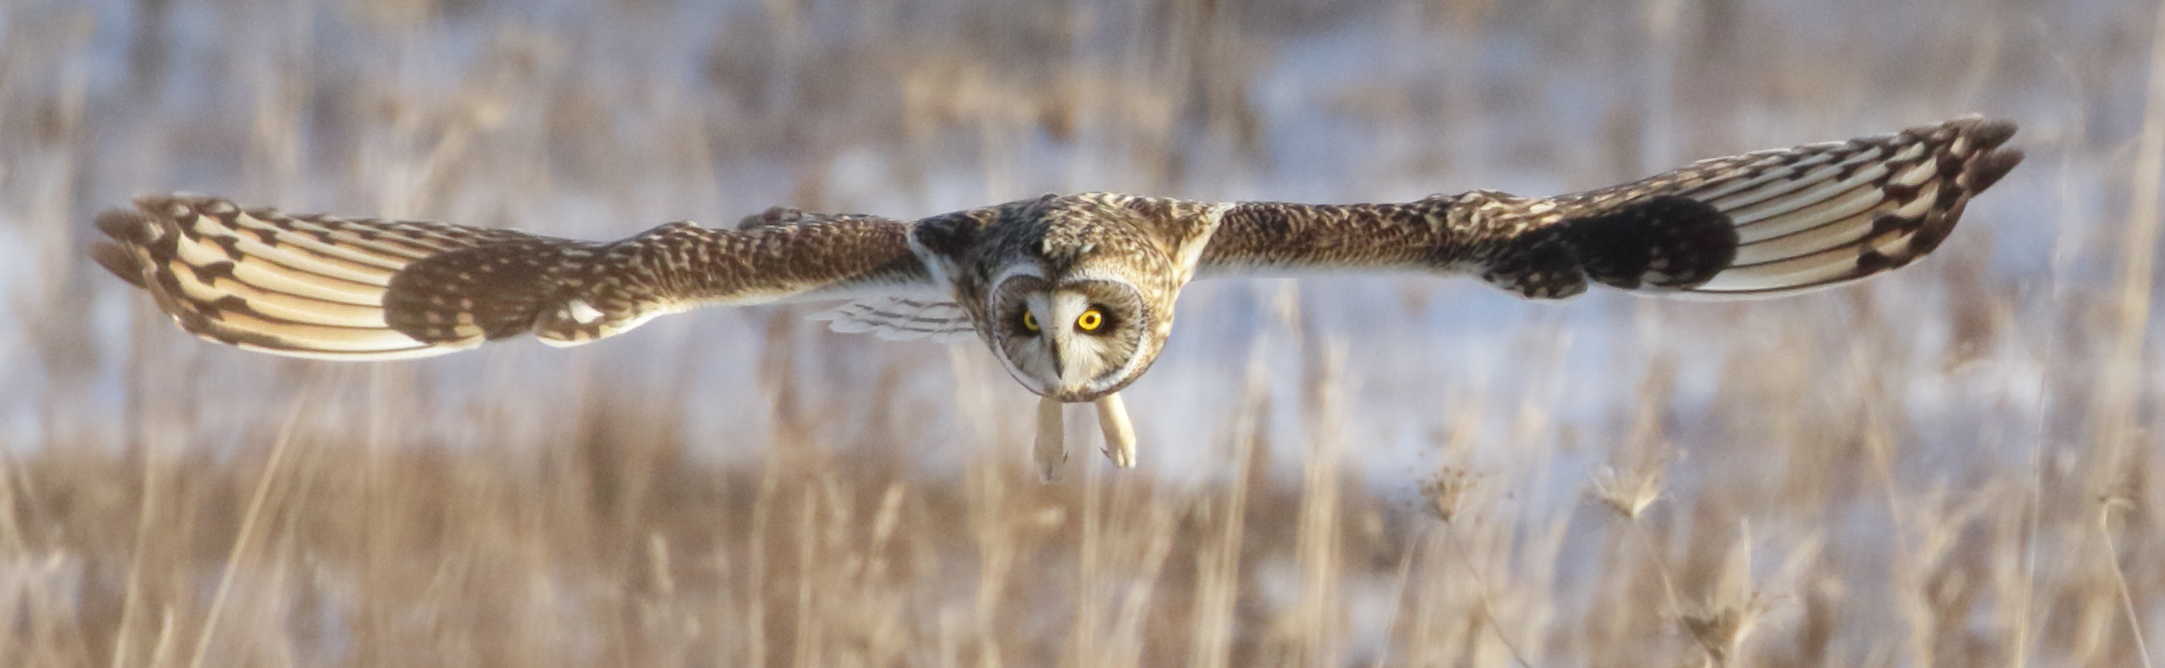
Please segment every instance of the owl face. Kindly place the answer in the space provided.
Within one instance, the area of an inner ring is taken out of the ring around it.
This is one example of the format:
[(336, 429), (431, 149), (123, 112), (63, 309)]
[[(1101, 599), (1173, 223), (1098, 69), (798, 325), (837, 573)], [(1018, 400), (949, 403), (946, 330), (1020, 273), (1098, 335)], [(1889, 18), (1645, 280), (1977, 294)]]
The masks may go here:
[(1000, 276), (987, 296), (988, 340), (1012, 377), (1036, 394), (1067, 402), (1091, 401), (1124, 387), (1146, 371), (1159, 352), (1164, 337), (1157, 336), (1162, 317), (1143, 288), (1112, 271), (1094, 270), (1087, 265), (1048, 277), (1039, 265), (1016, 267)]

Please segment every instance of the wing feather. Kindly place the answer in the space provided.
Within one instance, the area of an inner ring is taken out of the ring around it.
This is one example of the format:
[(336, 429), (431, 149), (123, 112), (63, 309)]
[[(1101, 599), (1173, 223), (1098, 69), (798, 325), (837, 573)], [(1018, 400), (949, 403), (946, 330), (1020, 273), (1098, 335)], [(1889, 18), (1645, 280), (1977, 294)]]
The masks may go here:
[(1835, 286), (1902, 267), (1937, 248), (1957, 224), (1970, 199), (1998, 181), (2024, 158), (2020, 151), (2002, 147), (2017, 130), (2011, 122), (1968, 118), (1883, 136), (1858, 139), (1840, 145), (1794, 149), (1850, 153), (1848, 175), (1796, 174), (1792, 180), (1808, 184), (1773, 200), (1781, 206), (1750, 210), (1717, 209), (1737, 222), (1739, 242), (1732, 265), (1699, 285), (1683, 288), (1684, 296), (1722, 298), (1784, 295)]
[(141, 197), (133, 209), (101, 213), (96, 225), (111, 239), (91, 247), (93, 260), (145, 291), (184, 329), (208, 340), (272, 354), (338, 360), (405, 359), (469, 349), (489, 340), (529, 331), (549, 345), (575, 345), (629, 330), (654, 317), (703, 304), (745, 304), (782, 299), (921, 291), (928, 277), (906, 242), (908, 224), (875, 217), (793, 213), (790, 224), (719, 231), (676, 222), (615, 243), (588, 243), (500, 230), (421, 222), (285, 214), (271, 209), (242, 209), (223, 199), (189, 196)]
[(883, 340), (928, 340), (945, 343), (968, 340), (975, 335), (974, 321), (963, 307), (953, 302), (902, 297), (873, 297), (850, 302), (833, 309), (809, 316), (814, 320), (827, 322), (830, 330), (842, 333), (870, 333)]
[(1995, 183), (2023, 159), (2020, 151), (2001, 147), (2017, 130), (2011, 122), (1966, 118), (1886, 135), (1715, 158), (1624, 185), (1550, 198), (1525, 198), (1487, 190), (1397, 204), (1314, 205), (1266, 202), (1238, 203), (1225, 210), (1201, 257), (1204, 274), (1269, 273), (1309, 269), (1468, 272), (1527, 297), (1552, 298), (1577, 295), (1591, 282), (1636, 291), (1698, 297), (1754, 297), (1794, 293), (1853, 281), (1905, 265), (1932, 250), (1950, 233), (1971, 198)]

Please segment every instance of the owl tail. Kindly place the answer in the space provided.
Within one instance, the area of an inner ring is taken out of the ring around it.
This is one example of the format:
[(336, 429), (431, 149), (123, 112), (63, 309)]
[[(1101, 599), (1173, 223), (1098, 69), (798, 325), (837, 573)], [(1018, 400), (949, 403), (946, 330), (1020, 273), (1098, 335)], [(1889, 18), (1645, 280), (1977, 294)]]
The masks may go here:
[(97, 218), (96, 225), (109, 238), (90, 247), (91, 257), (114, 274), (151, 293), (161, 309), (186, 330), (207, 340), (278, 355), (337, 360), (383, 360), (432, 356), (465, 349), (533, 328), (556, 288), (542, 276), (556, 269), (546, 260), (580, 248), (583, 244), (507, 231), (418, 222), (343, 219), (310, 215), (287, 215), (268, 209), (244, 210), (222, 199), (181, 196), (139, 198), (135, 209), (107, 211)]
[(1840, 285), (1903, 266), (1932, 251), (1949, 235), (1971, 198), (1998, 181), (2024, 158), (2020, 151), (1999, 148), (2017, 131), (2013, 123), (1969, 118), (1886, 136), (1748, 155), (1734, 177), (1697, 182), (1693, 187), (1648, 188), (1633, 202), (1596, 208), (1605, 213), (1566, 221), (1559, 232), (1589, 280), (1616, 288), (1702, 298), (1752, 298), (1788, 295)]

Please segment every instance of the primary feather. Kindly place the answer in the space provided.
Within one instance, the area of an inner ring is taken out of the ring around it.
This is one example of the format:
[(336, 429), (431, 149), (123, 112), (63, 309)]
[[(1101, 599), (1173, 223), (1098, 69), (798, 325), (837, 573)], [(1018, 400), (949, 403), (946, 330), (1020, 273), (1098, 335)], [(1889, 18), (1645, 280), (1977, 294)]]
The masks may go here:
[(243, 209), (215, 197), (169, 196), (139, 198), (134, 209), (101, 213), (96, 224), (110, 239), (92, 246), (91, 256), (114, 274), (147, 291), (182, 328), (208, 340), (279, 355), (338, 360), (400, 359), (444, 354), (527, 332), (553, 346), (578, 345), (626, 331), (660, 315), (707, 303), (746, 304), (780, 300), (922, 292), (927, 275), (904, 241), (909, 224), (875, 217), (802, 215), (796, 223), (721, 230), (674, 222), (616, 242), (596, 243), (437, 223), (286, 214), (270, 209)]

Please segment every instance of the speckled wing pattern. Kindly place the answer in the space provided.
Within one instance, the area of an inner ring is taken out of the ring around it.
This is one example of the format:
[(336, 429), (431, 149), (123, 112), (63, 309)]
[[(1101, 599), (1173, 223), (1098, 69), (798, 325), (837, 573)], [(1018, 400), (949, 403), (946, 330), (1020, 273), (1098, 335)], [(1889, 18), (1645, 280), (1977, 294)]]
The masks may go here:
[(1904, 265), (1932, 251), (1951, 231), (1971, 198), (1997, 181), (2023, 159), (2019, 150), (2000, 148), (2017, 129), (2011, 122), (1966, 118), (1892, 134), (1716, 158), (1621, 186), (1548, 198), (1526, 198), (1485, 190), (1400, 204), (1309, 205), (1263, 202), (1236, 204), (1225, 212), (1200, 260), (1203, 273), (1259, 273), (1303, 269), (1406, 269), (1466, 272), (1530, 298), (1558, 298), (1579, 294), (1591, 282), (1628, 290), (1713, 298), (1773, 296), (1839, 285)]
[(873, 216), (808, 214), (780, 208), (746, 220), (736, 229), (714, 229), (674, 222), (617, 242), (596, 243), (437, 223), (286, 214), (270, 209), (243, 209), (221, 199), (183, 196), (141, 198), (134, 209), (107, 211), (96, 224), (112, 240), (92, 246), (92, 257), (116, 275), (152, 293), (161, 309), (188, 331), (206, 339), (277, 355), (346, 360), (398, 359), (443, 354), (528, 331), (550, 345), (575, 345), (625, 331), (655, 316), (705, 304), (747, 304), (792, 299), (919, 293), (928, 289), (926, 271), (907, 246), (908, 223)]

